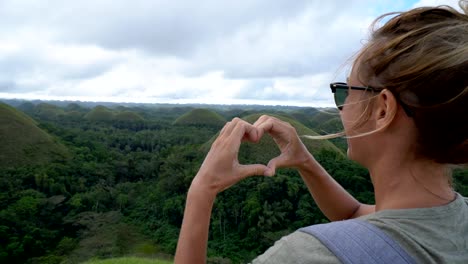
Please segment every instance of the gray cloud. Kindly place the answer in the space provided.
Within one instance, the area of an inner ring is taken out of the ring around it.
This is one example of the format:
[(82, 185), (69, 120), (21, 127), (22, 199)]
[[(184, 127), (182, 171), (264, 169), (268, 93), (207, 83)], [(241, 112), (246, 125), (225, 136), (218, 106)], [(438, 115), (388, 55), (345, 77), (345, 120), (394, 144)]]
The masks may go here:
[(43, 30), (51, 30), (55, 32), (60, 41), (89, 44), (90, 43), (113, 49), (143, 49), (154, 53), (184, 55), (195, 49), (202, 43), (223, 35), (230, 34), (243, 26), (247, 26), (254, 21), (261, 21), (268, 23), (278, 19), (286, 19), (297, 14), (307, 5), (307, 0), (290, 1), (282, 0), (273, 2), (265, 0), (251, 1), (245, 0), (232, 2), (211, 0), (199, 1), (147, 1), (143, 0), (129, 1), (98, 1), (84, 0), (71, 2), (57, 1), (49, 1), (47, 5), (42, 5), (38, 2), (28, 1), (4, 1), (0, 6), (1, 21), (7, 25), (39, 28)]
[(12, 92), (16, 90), (17, 90), (16, 84), (14, 82), (4, 81), (0, 81), (0, 92)]
[(91, 65), (76, 67), (69, 69), (61, 74), (61, 77), (65, 79), (74, 80), (80, 80), (89, 79), (100, 76), (101, 75), (108, 71), (112, 68), (114, 64), (110, 62), (106, 63), (99, 63)]
[[(304, 94), (299, 91), (291, 93), (274, 86), (279, 79), (293, 79), (298, 81), (287, 85), (302, 86), (307, 91), (307, 77), (327, 72), (331, 76), (351, 54), (359, 48), (366, 33), (368, 18), (374, 17), (383, 11), (398, 10), (402, 7), (401, 1), (383, 0), (377, 4), (370, 0), (339, 1), (281, 0), (276, 1), (262, 0), (219, 1), (213, 0), (196, 1), (156, 0), (113, 1), (107, 0), (60, 1), (54, 0), (44, 2), (31, 0), (2, 0), (0, 7), (0, 92), (25, 92), (62, 94), (70, 96), (77, 95), (141, 96), (146, 91), (161, 90), (150, 94), (175, 98), (198, 98), (205, 93), (210, 95), (210, 89), (224, 89), (211, 83), (211, 78), (220, 85), (232, 85), (230, 96), (240, 99), (292, 100), (304, 98)], [(222, 72), (223, 82), (214, 73)], [(313, 94), (308, 94), (307, 99), (319, 98)]]
[(1, 92), (12, 92), (21, 93), (42, 90), (53, 84), (64, 80), (73, 81), (90, 79), (99, 76), (112, 68), (118, 60), (100, 61), (94, 63), (79, 65), (67, 64), (66, 61), (54, 61), (47, 57), (47, 54), (40, 54), (41, 50), (26, 50), (18, 53), (0, 58), (0, 80), (2, 84), (0, 88)]

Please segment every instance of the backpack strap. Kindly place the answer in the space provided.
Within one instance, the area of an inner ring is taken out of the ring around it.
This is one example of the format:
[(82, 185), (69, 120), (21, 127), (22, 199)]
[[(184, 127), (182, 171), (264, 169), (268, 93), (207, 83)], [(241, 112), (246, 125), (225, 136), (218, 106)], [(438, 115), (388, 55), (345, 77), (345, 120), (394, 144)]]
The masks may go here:
[(338, 221), (324, 224), (312, 225), (298, 230), (312, 235), (322, 242), (342, 263), (386, 263), (390, 264), (401, 263), (416, 263), (412, 257), (396, 242), (381, 230), (375, 226), (367, 222), (361, 220), (351, 219), (352, 220)]

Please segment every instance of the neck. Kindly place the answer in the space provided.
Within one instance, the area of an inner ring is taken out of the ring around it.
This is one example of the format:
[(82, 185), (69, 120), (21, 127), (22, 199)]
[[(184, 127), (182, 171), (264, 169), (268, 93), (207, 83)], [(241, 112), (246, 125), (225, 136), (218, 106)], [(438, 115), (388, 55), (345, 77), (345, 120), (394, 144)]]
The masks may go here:
[(455, 199), (455, 194), (449, 182), (450, 177), (450, 170), (444, 165), (422, 160), (414, 160), (404, 163), (400, 160), (396, 162), (377, 163), (373, 168), (369, 168), (375, 191), (376, 211), (390, 209), (426, 208), (439, 206), (447, 204)]

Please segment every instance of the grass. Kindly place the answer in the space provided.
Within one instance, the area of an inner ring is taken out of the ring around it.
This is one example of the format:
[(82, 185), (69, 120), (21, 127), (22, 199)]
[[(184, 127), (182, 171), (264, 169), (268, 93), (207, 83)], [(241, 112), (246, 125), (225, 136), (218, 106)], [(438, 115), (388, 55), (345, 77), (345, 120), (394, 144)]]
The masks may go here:
[(0, 167), (17, 166), (26, 165), (41, 164), (49, 162), (53, 159), (65, 156), (67, 152), (65, 147), (55, 142), (53, 138), (37, 126), (38, 123), (25, 114), (5, 104), (0, 103), (0, 136), (1, 140), (0, 149)]
[(102, 259), (101, 260), (97, 259), (98, 260), (92, 260), (82, 263), (83, 264), (170, 264), (174, 263), (172, 261), (156, 259), (145, 258), (131, 257), (124, 257), (120, 258)]

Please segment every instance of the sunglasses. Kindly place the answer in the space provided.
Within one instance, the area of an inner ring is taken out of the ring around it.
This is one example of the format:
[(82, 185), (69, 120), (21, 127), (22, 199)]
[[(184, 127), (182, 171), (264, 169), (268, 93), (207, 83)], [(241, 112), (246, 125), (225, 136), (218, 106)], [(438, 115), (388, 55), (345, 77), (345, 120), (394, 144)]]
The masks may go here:
[(330, 86), (331, 90), (334, 95), (334, 100), (336, 105), (339, 110), (342, 110), (349, 92), (349, 89), (357, 90), (370, 91), (375, 92), (376, 90), (370, 87), (352, 86), (348, 85), (347, 83), (339, 82), (334, 82), (336, 83), (331, 83)]
[[(331, 90), (334, 95), (334, 100), (337, 107), (340, 111), (343, 109), (343, 105), (344, 105), (350, 89), (374, 92), (378, 92), (381, 91), (371, 87), (353, 86), (351, 86), (346, 83), (340, 82), (334, 82), (336, 83), (331, 83), (330, 86)], [(407, 116), (411, 117), (412, 116), (412, 112), (407, 105), (403, 104), (397, 97), (397, 99), (399, 103), (402, 107), (407, 115)]]

